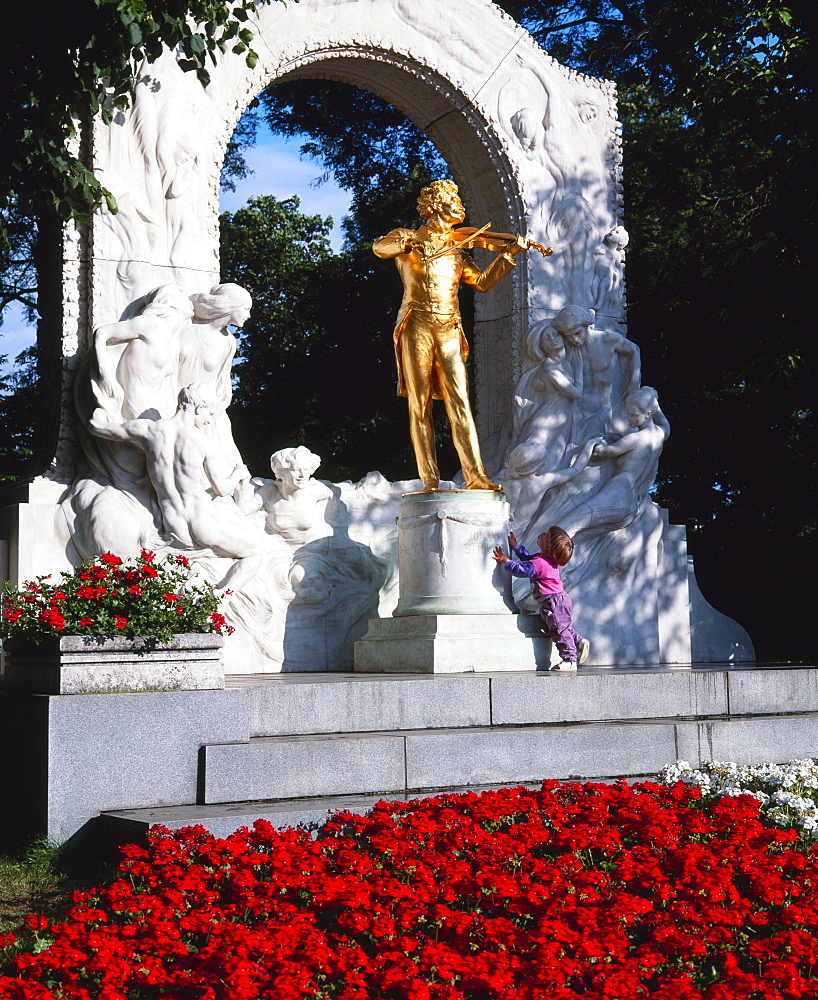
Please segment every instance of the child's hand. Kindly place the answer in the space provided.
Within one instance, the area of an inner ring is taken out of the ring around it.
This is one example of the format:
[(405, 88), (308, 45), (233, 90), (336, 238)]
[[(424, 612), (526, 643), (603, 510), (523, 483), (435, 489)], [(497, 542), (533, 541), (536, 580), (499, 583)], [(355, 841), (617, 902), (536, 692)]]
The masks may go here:
[(510, 531), (508, 535), (508, 542), (511, 549), (515, 548), (517, 545), (517, 540), (516, 535), (514, 531)]
[(505, 554), (499, 546), (493, 550), (492, 557), (495, 561), (501, 564), (509, 561), (508, 557)]

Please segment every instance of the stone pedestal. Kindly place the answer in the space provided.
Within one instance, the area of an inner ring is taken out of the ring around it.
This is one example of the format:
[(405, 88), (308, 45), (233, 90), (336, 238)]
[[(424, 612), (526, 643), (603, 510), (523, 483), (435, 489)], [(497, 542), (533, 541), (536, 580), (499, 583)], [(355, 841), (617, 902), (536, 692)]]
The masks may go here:
[(359, 672), (387, 672), (440, 673), (548, 669), (551, 656), (551, 640), (541, 631), (539, 617), (518, 615), (511, 600), (508, 575), (491, 559), (494, 546), (506, 547), (510, 510), (503, 493), (478, 490), (445, 490), (404, 495), (398, 519), (399, 545), (399, 600), (392, 618), (370, 620), (368, 633), (355, 644), (355, 670)]
[(389, 673), (446, 673), (498, 671), (549, 670), (553, 657), (553, 645), (538, 616), (511, 614), (507, 611), (501, 614), (474, 615), (462, 614), (438, 615), (421, 615), (370, 620), (367, 634), (355, 644), (355, 668), (356, 672)]
[(406, 494), (401, 501), (398, 520), (399, 552), (399, 600), (393, 616), (467, 614), (472, 615), (497, 614), (506, 611), (506, 575), (490, 557), (495, 546), (506, 547), (510, 512), (504, 494), (481, 490), (441, 490)]

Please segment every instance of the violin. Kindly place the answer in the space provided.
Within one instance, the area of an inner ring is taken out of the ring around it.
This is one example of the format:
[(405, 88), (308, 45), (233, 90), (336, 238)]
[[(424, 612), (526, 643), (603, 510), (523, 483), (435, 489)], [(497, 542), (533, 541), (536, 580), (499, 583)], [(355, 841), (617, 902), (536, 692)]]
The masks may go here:
[[(480, 228), (472, 227), (462, 227), (453, 231), (452, 235), (457, 241), (454, 247), (462, 247), (467, 249), (475, 246), (494, 251), (503, 251), (518, 240), (518, 236), (514, 234), (492, 232), (488, 231), (491, 223)], [(552, 255), (553, 249), (532, 240), (522, 238), (527, 244), (526, 249), (534, 248), (545, 257)]]

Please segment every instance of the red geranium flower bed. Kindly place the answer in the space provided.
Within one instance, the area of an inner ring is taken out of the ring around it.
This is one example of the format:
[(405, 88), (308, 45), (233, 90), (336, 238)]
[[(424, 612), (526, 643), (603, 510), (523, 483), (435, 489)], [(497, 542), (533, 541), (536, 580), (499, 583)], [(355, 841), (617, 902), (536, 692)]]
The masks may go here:
[(704, 804), (696, 787), (616, 784), (561, 785), (549, 780), (539, 792), (520, 788), (379, 804), (368, 817), (339, 813), (314, 836), (260, 822), (223, 840), (198, 829), (153, 832), (148, 848), (127, 847), (118, 878), (107, 888), (77, 896), (65, 922), (47, 928), (40, 917), (29, 921), (40, 948), (13, 957), (0, 981), (0, 996), (14, 1000), (142, 1000), (501, 1000), (660, 998), (664, 1000), (782, 1000), (818, 997), (818, 848), (804, 846), (795, 832), (762, 825), (756, 799), (743, 795)]

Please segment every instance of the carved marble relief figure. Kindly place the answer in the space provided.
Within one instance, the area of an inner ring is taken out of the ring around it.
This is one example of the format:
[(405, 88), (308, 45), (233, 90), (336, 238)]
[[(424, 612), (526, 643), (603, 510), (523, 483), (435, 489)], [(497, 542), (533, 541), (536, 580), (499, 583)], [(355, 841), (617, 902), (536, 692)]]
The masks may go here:
[(207, 432), (217, 408), (215, 400), (200, 385), (190, 385), (179, 391), (177, 412), (170, 418), (129, 420), (113, 424), (99, 408), (88, 423), (93, 434), (103, 438), (135, 444), (145, 453), (149, 477), (159, 504), (163, 538), (169, 546), (179, 549), (203, 549), (234, 561), (217, 586), (222, 589), (229, 587), (242, 588), (258, 572), (262, 558), (252, 534), (238, 509), (217, 505), (210, 491), (218, 497), (226, 497), (232, 494), (242, 480), (250, 478), (246, 465), (237, 465), (226, 479), (217, 471), (222, 463), (217, 444)]
[(236, 338), (230, 330), (230, 326), (241, 328), (250, 316), (252, 302), (251, 295), (243, 288), (235, 284), (227, 283), (215, 286), (208, 292), (191, 295), (194, 313), (193, 321), (183, 331), (179, 367), (179, 381), (183, 384), (196, 383), (211, 387), (218, 408), (213, 423), (213, 434), (219, 443), (224, 462), (235, 464), (243, 461), (233, 440), (232, 429), (227, 411), (232, 399), (231, 367), (236, 350)]
[(268, 538), (264, 575), (270, 587), (273, 607), (278, 607), (278, 619), (271, 637), (273, 655), (290, 670), (340, 669), (351, 666), (351, 643), (365, 632), (368, 619), (377, 615), (378, 593), (386, 578), (386, 568), (368, 547), (349, 538), (349, 519), (338, 487), (315, 479), (313, 475), (320, 464), (320, 457), (303, 447), (281, 449), (270, 457), (275, 481), (254, 480)]
[(590, 86), (568, 87), (558, 73), (533, 72), (521, 62), (518, 75), (505, 84), (498, 96), (498, 113), (528, 161), (541, 167), (540, 176), (532, 174), (532, 181), (539, 188), (535, 218), (537, 230), (545, 234), (558, 255), (559, 266), (537, 262), (532, 267), (533, 279), (546, 285), (544, 289), (554, 302), (575, 303), (589, 309), (596, 292), (590, 287), (594, 263), (593, 247), (605, 232), (608, 207), (596, 198), (597, 192), (605, 190), (609, 172), (604, 139), (610, 127), (609, 107), (605, 94)]
[[(236, 285), (215, 286), (210, 292), (188, 296), (178, 285), (166, 284), (147, 293), (125, 309), (129, 318), (100, 327), (94, 334), (93, 345), (81, 363), (74, 387), (79, 436), (84, 458), (68, 498), (61, 504), (78, 552), (84, 556), (108, 549), (132, 554), (144, 546), (158, 547), (169, 529), (163, 521), (156, 483), (152, 480), (150, 454), (135, 436), (112, 430), (136, 419), (154, 422), (175, 417), (177, 402), (181, 388), (197, 383), (212, 404), (213, 412), (204, 431), (213, 442), (207, 465), (219, 481), (232, 481), (237, 498), (245, 492), (250, 478), (234, 442), (226, 410), (231, 398), (230, 370), (237, 343), (227, 326), (244, 324), (252, 302), (248, 292)], [(181, 532), (180, 544), (190, 545), (190, 532)]]
[(527, 367), (515, 391), (511, 444), (506, 454), (524, 442), (536, 442), (543, 447), (545, 454), (542, 471), (552, 470), (563, 464), (566, 453), (574, 443), (574, 421), (577, 408), (583, 396), (584, 375), (581, 355), (578, 350), (583, 344), (593, 320), (591, 313), (574, 306), (569, 306), (559, 312), (552, 321), (535, 324), (526, 337)]
[[(528, 367), (516, 388), (512, 440), (500, 478), (512, 506), (515, 529), (529, 535), (557, 523), (578, 540), (577, 558), (570, 568), (574, 583), (591, 607), (602, 600), (599, 581), (634, 572), (652, 550), (654, 564), (659, 557), (658, 510), (648, 497), (669, 428), (653, 389), (639, 389), (640, 359), (638, 347), (619, 333), (594, 330), (593, 313), (578, 306), (567, 306), (550, 322), (532, 326), (527, 343)], [(520, 610), (531, 611), (524, 586), (514, 594)]]
[(619, 333), (595, 329), (592, 325), (587, 328), (587, 334), (581, 348), (581, 353), (584, 376), (584, 385), (577, 426), (577, 439), (583, 441), (596, 434), (624, 431), (628, 426), (625, 410), (625, 402), (627, 395), (639, 388), (641, 375), (640, 353), (637, 345)]
[(592, 303), (591, 308), (597, 316), (616, 317), (621, 316), (624, 296), (624, 250), (629, 241), (629, 236), (624, 227), (618, 226), (606, 234), (594, 253), (594, 271), (591, 289), (592, 295)]
[(172, 415), (176, 407), (182, 330), (189, 325), (193, 312), (193, 306), (188, 296), (176, 284), (159, 286), (145, 296), (145, 305), (137, 315), (123, 321), (98, 328), (94, 335), (96, 370), (91, 376), (95, 399), (111, 420), (127, 420), (141, 417), (155, 419)]
[[(157, 551), (184, 550), (194, 567), (218, 587), (230, 590), (228, 610), (264, 663), (286, 669), (340, 669), (351, 665), (352, 642), (365, 631), (368, 617), (377, 613), (380, 590), (389, 575), (385, 563), (349, 535), (349, 519), (339, 488), (312, 478), (321, 460), (303, 447), (283, 449), (271, 457), (275, 481), (252, 479), (233, 441), (227, 409), (231, 399), (230, 371), (237, 343), (229, 328), (245, 323), (252, 303), (245, 289), (227, 283), (188, 297), (178, 286), (162, 286), (133, 303), (131, 318), (99, 329), (81, 370), (76, 389), (86, 461), (64, 506), (77, 550), (129, 552), (147, 546)], [(176, 406), (168, 402), (171, 391), (177, 392)]]
[(626, 528), (637, 519), (649, 497), (649, 491), (656, 478), (661, 451), (669, 434), (669, 426), (660, 409), (656, 390), (650, 387), (643, 387), (630, 393), (626, 401), (626, 411), (630, 429), (611, 443), (599, 443), (594, 446), (592, 460), (611, 463), (610, 473), (598, 490), (562, 519), (569, 534), (575, 535), (580, 532), (595, 535)]

